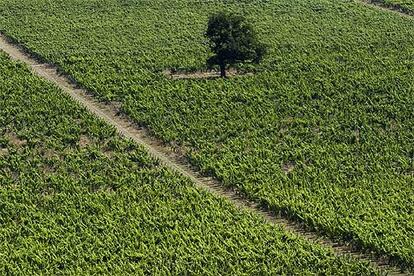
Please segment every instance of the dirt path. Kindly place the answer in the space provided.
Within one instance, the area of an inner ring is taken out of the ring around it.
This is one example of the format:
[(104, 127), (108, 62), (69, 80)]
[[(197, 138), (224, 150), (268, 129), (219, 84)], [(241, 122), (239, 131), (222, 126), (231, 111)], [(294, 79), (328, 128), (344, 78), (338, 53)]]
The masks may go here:
[(228, 190), (220, 185), (220, 182), (212, 178), (203, 176), (185, 160), (183, 156), (172, 149), (151, 137), (146, 129), (138, 127), (129, 119), (126, 116), (120, 115), (119, 109), (113, 104), (106, 104), (98, 102), (86, 90), (78, 88), (76, 84), (68, 77), (59, 74), (57, 68), (49, 64), (42, 63), (31, 57), (21, 48), (13, 44), (0, 33), (0, 49), (9, 54), (11, 58), (25, 63), (30, 66), (33, 71), (40, 76), (54, 83), (75, 100), (84, 106), (91, 112), (108, 123), (114, 126), (121, 135), (132, 140), (141, 145), (153, 156), (160, 160), (162, 164), (180, 173), (193, 181), (197, 187), (204, 189), (220, 197), (224, 197), (243, 210), (257, 214), (270, 223), (278, 225), (289, 231), (301, 236), (311, 241), (316, 242), (332, 250), (338, 255), (350, 255), (355, 258), (369, 261), (375, 266), (392, 275), (409, 275), (401, 273), (399, 269), (389, 265), (389, 259), (386, 257), (377, 257), (371, 254), (356, 250), (353, 246), (334, 242), (310, 230), (306, 230), (303, 224), (283, 218), (278, 215), (265, 210), (256, 204), (244, 198), (236, 191), (232, 190)]
[(399, 7), (396, 5), (387, 5), (377, 0), (357, 0), (357, 2), (363, 5), (368, 6), (374, 7), (383, 11), (391, 12), (407, 18), (414, 19), (414, 12), (405, 11), (400, 7)]
[[(186, 79), (211, 79), (220, 78), (220, 73), (221, 72), (212, 70), (213, 71), (207, 71), (185, 72), (174, 72), (171, 70), (167, 70), (163, 71), (164, 76), (168, 78), (173, 80)], [(231, 77), (252, 76), (253, 74), (254, 73), (248, 72), (240, 72), (234, 69), (228, 69), (227, 72), (227, 77)]]

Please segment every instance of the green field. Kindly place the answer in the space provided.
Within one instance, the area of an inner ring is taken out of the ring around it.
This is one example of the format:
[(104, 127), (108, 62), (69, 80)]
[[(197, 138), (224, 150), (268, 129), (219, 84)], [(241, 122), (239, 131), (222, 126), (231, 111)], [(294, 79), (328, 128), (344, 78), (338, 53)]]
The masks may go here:
[(331, 252), (266, 223), (255, 215), (238, 210), (227, 202), (197, 188), (187, 179), (161, 166), (140, 147), (117, 136), (113, 128), (93, 117), (52, 85), (31, 74), (23, 65), (9, 61), (0, 51), (0, 157), (0, 275), (69, 274), (166, 274), (192, 273), (197, 275), (240, 274), (274, 274), (317, 273), (346, 275), (350, 273), (365, 274), (378, 273), (367, 264), (336, 256)]
[[(353, 242), (363, 248), (387, 255), (404, 266), (414, 267), (414, 51), (414, 19), (349, 1), (307, 0), (197, 1), (184, 0), (157, 1), (110, 0), (67, 0), (63, 1), (31, 0), (3, 0), (0, 4), (0, 30), (38, 56), (56, 64), (101, 99), (121, 101), (124, 111), (140, 124), (148, 127), (154, 136), (181, 147), (191, 161), (207, 174), (215, 175), (225, 186), (236, 187), (248, 197), (275, 211), (280, 212), (332, 237)], [(243, 14), (253, 23), (262, 40), (270, 46), (269, 54), (260, 66), (245, 69), (254, 71), (256, 75), (212, 80), (169, 80), (161, 73), (166, 69), (198, 70), (203, 68), (209, 54), (203, 35), (209, 13), (224, 9)]]

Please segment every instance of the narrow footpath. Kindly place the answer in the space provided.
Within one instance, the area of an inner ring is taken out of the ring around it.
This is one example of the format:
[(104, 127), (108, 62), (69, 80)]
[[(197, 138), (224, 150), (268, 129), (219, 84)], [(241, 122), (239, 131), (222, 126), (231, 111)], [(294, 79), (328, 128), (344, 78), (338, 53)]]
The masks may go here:
[(399, 16), (407, 17), (413, 19), (414, 19), (414, 11), (410, 10), (409, 8), (405, 8), (399, 4), (390, 4), (392, 3), (387, 4), (382, 0), (356, 0), (360, 3), (367, 6), (371, 6), (375, 7), (384, 11), (389, 11), (401, 15)]
[(374, 266), (382, 270), (385, 274), (392, 275), (410, 275), (406, 273), (402, 273), (400, 269), (389, 264), (389, 259), (386, 257), (379, 257), (369, 253), (358, 250), (352, 245), (334, 242), (327, 238), (305, 228), (303, 224), (283, 218), (278, 215), (263, 209), (257, 204), (246, 199), (238, 192), (234, 190), (229, 190), (220, 185), (220, 182), (210, 177), (206, 177), (200, 174), (197, 169), (191, 166), (182, 155), (166, 145), (150, 136), (147, 129), (138, 126), (120, 112), (116, 104), (107, 104), (99, 102), (87, 91), (78, 87), (78, 85), (69, 77), (59, 73), (57, 67), (47, 63), (43, 63), (32, 57), (21, 47), (10, 42), (4, 35), (0, 33), (0, 49), (7, 53), (13, 59), (22, 62), (28, 65), (34, 73), (55, 84), (76, 101), (82, 105), (95, 115), (109, 124), (115, 127), (118, 132), (127, 139), (131, 139), (145, 148), (152, 156), (156, 158), (164, 165), (174, 170), (188, 178), (198, 187), (208, 191), (220, 197), (223, 197), (230, 201), (240, 209), (257, 214), (262, 217), (271, 224), (279, 225), (286, 230), (303, 237), (308, 240), (321, 244), (325, 247), (332, 250), (338, 255), (348, 255), (354, 258), (368, 261)]

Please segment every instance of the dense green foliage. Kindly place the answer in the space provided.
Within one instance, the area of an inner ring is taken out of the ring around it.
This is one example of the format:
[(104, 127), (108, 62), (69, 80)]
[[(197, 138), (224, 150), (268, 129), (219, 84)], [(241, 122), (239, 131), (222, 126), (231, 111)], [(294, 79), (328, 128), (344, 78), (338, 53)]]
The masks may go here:
[(296, 237), (266, 223), (254, 215), (238, 210), (227, 202), (195, 188), (190, 181), (161, 166), (137, 145), (119, 138), (111, 127), (93, 117), (50, 84), (31, 74), (22, 65), (10, 61), (0, 52), (0, 275), (27, 275), (40, 274), (55, 275), (60, 273), (81, 274), (127, 274), (159, 275), (187, 273), (198, 275), (241, 274), (321, 273), (325, 274), (376, 273), (368, 264), (337, 257), (327, 250)]
[(244, 17), (230, 13), (221, 12), (213, 14), (209, 17), (206, 35), (210, 42), (210, 49), (215, 54), (207, 60), (207, 64), (210, 68), (217, 64), (220, 68), (221, 76), (226, 77), (226, 70), (228, 66), (234, 66), (234, 64), (251, 62), (258, 63), (262, 60), (264, 55), (266, 52), (266, 46), (259, 42), (255, 31), (252, 25), (248, 23)]
[[(226, 185), (239, 188), (245, 195), (277, 211), (283, 212), (331, 236), (353, 241), (365, 248), (387, 254), (404, 265), (413, 266), (414, 258), (414, 96), (414, 21), (391, 12), (383, 11), (350, 1), (302, 0), (205, 1), (173, 0), (167, 1), (99, 0), (3, 0), (0, 4), (0, 29), (42, 57), (54, 62), (102, 99), (121, 101), (126, 112), (138, 122), (149, 127), (155, 136), (183, 147), (192, 162), (206, 172), (214, 175)], [(168, 80), (161, 72), (167, 68), (200, 69), (210, 54), (203, 35), (209, 14), (223, 9), (243, 14), (257, 30), (260, 38), (270, 47), (269, 53), (254, 75), (221, 80)]]

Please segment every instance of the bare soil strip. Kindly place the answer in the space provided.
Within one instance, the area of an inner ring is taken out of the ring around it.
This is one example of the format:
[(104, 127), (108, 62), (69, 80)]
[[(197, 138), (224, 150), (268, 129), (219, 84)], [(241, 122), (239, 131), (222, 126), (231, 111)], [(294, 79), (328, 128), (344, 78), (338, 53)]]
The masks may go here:
[(413, 19), (414, 17), (414, 11), (410, 11), (409, 9), (405, 8), (400, 5), (396, 4), (387, 4), (380, 0), (357, 0), (357, 2), (364, 4), (362, 5), (367, 5), (372, 6), (385, 11), (390, 11), (399, 14), (399, 15)]
[[(211, 70), (212, 71), (207, 71), (185, 72), (175, 72), (171, 70), (164, 70), (163, 73), (166, 77), (173, 80), (186, 79), (211, 79), (220, 78), (220, 72)], [(227, 77), (246, 76), (252, 76), (253, 74), (254, 73), (246, 72), (239, 72), (236, 70), (232, 69), (228, 69), (227, 72)]]
[(390, 275), (410, 275), (406, 272), (403, 272), (398, 268), (390, 264), (390, 258), (383, 256), (377, 256), (373, 253), (360, 250), (354, 245), (341, 242), (335, 242), (314, 231), (310, 230), (302, 223), (284, 218), (280, 214), (276, 214), (247, 199), (237, 191), (224, 188), (219, 181), (212, 178), (201, 175), (199, 171), (188, 163), (184, 156), (175, 150), (150, 136), (147, 129), (138, 126), (125, 116), (120, 114), (119, 108), (112, 104), (105, 104), (97, 101), (89, 92), (84, 89), (78, 88), (78, 86), (70, 77), (60, 74), (58, 68), (50, 64), (43, 63), (32, 57), (21, 47), (12, 43), (0, 33), (0, 49), (9, 54), (12, 59), (26, 63), (38, 75), (54, 83), (66, 93), (96, 116), (115, 127), (119, 133), (126, 138), (131, 139), (145, 148), (152, 156), (156, 158), (164, 165), (183, 175), (192, 181), (196, 186), (228, 200), (241, 209), (253, 213), (257, 214), (263, 218), (268, 222), (280, 226), (286, 230), (303, 237), (310, 241), (318, 243), (331, 250), (338, 255), (347, 255), (357, 259), (369, 261), (373, 265)]

